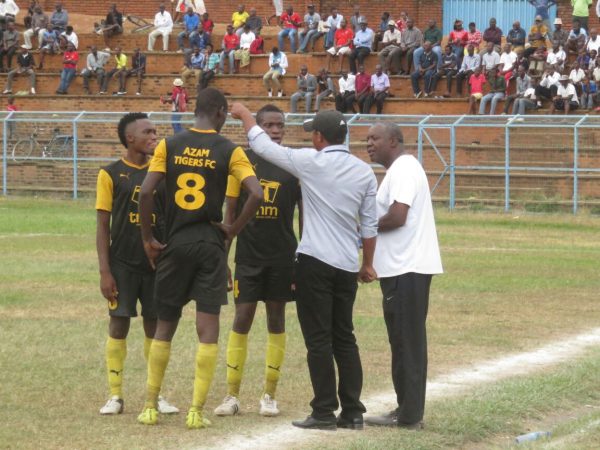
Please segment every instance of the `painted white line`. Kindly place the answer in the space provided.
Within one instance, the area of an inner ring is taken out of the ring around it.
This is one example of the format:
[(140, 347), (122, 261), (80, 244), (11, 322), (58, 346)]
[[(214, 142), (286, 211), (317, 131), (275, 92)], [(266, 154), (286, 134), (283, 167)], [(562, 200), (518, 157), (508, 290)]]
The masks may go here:
[[(461, 394), (470, 389), (516, 375), (524, 375), (577, 357), (589, 348), (600, 344), (600, 327), (583, 334), (578, 335), (548, 345), (533, 351), (511, 355), (492, 360), (484, 361), (472, 366), (459, 369), (428, 382), (427, 389), (427, 401)], [(283, 445), (288, 447), (325, 439), (332, 433), (325, 431), (300, 430), (286, 423), (267, 428), (268, 431), (245, 435), (240, 433), (216, 446), (208, 448), (219, 449), (280, 449)], [(373, 413), (388, 410), (395, 406), (396, 398), (394, 391), (389, 391), (369, 396), (363, 400), (368, 410)]]
[(67, 236), (72, 237), (82, 237), (87, 235), (81, 234), (77, 234), (55, 233), (13, 233), (9, 234), (0, 234), (0, 239), (21, 238), (25, 238), (48, 237), (63, 237)]

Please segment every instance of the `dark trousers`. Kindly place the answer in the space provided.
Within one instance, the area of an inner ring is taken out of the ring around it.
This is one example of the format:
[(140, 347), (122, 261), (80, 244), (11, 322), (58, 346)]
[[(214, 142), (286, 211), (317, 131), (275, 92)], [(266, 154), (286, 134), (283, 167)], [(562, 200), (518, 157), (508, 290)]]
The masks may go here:
[(382, 278), (380, 282), (383, 296), (383, 308), (392, 356), (392, 379), (397, 397), (398, 407), (397, 411), (399, 423), (413, 424), (423, 420), (425, 402), (427, 371), (427, 341), (425, 324), (428, 310), (429, 293), (432, 276), (422, 274), (408, 273), (396, 277)]
[(468, 81), (473, 72), (472, 70), (466, 70), (458, 73), (456, 77), (456, 89), (457, 95), (462, 95), (463, 91), (463, 82), (466, 78), (468, 84)]
[(353, 49), (349, 56), (349, 64), (350, 70), (353, 74), (357, 74), (357, 69), (356, 60), (358, 60), (359, 65), (363, 65), (364, 60), (370, 53), (370, 48), (364, 47), (359, 47)]
[[(353, 330), (352, 314), (357, 288), (357, 274), (335, 268), (313, 257), (299, 253), (296, 265), (296, 281), (297, 313), (307, 349), (307, 359), (314, 395), (311, 405), (313, 417), (323, 420), (334, 420), (334, 412), (338, 407), (338, 395), (343, 417), (350, 419), (361, 417), (366, 410), (360, 400), (363, 378), (361, 362)], [(336, 364), (339, 378), (339, 384), (336, 397)]]
[(362, 114), (369, 114), (373, 104), (374, 102), (376, 106), (376, 114), (382, 114), (383, 104), (388, 95), (387, 92), (377, 92), (379, 93), (370, 94), (367, 98), (363, 107)]
[(555, 95), (556, 97), (558, 87), (555, 85), (553, 85), (549, 88), (539, 85), (535, 88), (535, 91), (536, 97), (539, 101), (541, 96), (542, 97), (551, 100)]
[(355, 112), (353, 105), (355, 100), (355, 91), (347, 91), (342, 94), (338, 93), (335, 98), (336, 110), (341, 111), (339, 112), (345, 113), (349, 110)]
[(451, 92), (452, 80), (457, 73), (456, 69), (440, 69), (433, 77), (431, 83), (431, 91), (435, 91), (437, 87), (437, 83), (442, 76), (446, 76), (446, 90), (449, 94)]
[(12, 61), (13, 57), (17, 50), (17, 46), (14, 46), (7, 49), (4, 49), (4, 48), (0, 50), (0, 68), (4, 69), (4, 57), (6, 54), (6, 66), (9, 70), (12, 66)]
[(368, 114), (370, 109), (371, 104), (367, 101), (370, 99), (371, 95), (369, 91), (368, 90), (357, 96), (355, 96), (357, 105), (358, 105), (358, 109), (359, 113)]
[(207, 70), (202, 73), (202, 75), (200, 81), (200, 89), (204, 89), (209, 86), (208, 85), (211, 79), (214, 78), (215, 74), (214, 70)]

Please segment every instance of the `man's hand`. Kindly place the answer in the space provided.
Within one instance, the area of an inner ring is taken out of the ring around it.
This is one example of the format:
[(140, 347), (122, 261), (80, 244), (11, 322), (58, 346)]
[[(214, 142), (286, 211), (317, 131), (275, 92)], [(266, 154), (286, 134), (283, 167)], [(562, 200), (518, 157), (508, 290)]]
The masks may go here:
[(156, 260), (164, 249), (166, 245), (159, 242), (154, 238), (149, 241), (145, 241), (143, 242), (145, 252), (148, 259), (152, 268), (156, 270), (156, 263), (155, 265)]
[(100, 289), (102, 294), (104, 298), (111, 302), (116, 300), (118, 293), (116, 282), (111, 272), (102, 272), (100, 276)]
[(246, 113), (250, 113), (250, 112), (247, 107), (242, 104), (242, 103), (237, 102), (232, 104), (231, 111), (230, 110), (231, 116), (235, 119), (241, 119), (244, 114)]
[(377, 274), (373, 267), (369, 265), (365, 265), (363, 264), (360, 269), (359, 273), (358, 274), (358, 280), (363, 283), (369, 283), (375, 281), (377, 278)]
[(216, 227), (223, 233), (225, 241), (226, 240), (232, 241), (235, 236), (236, 236), (237, 232), (233, 229), (232, 225), (227, 224), (220, 222), (212, 222), (212, 224)]

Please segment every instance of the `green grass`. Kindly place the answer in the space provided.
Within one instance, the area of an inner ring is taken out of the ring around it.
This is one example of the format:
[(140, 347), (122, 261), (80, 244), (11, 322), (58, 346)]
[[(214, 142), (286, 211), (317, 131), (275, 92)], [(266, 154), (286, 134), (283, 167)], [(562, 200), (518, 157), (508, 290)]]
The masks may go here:
[[(211, 412), (226, 392), (224, 353), (233, 307), (223, 308), (219, 361), (207, 408), (214, 425), (209, 431), (187, 432), (182, 415), (165, 418), (157, 428), (138, 426), (134, 420), (142, 405), (145, 377), (140, 320), (132, 322), (125, 376), (126, 413), (119, 417), (100, 417), (97, 411), (107, 397), (103, 355), (107, 321), (106, 304), (99, 293), (95, 241), (95, 215), (93, 200), (14, 198), (0, 199), (0, 336), (3, 344), (0, 348), (0, 398), (4, 399), (0, 414), (0, 448), (174, 448), (213, 445), (235, 433), (248, 434), (306, 415), (311, 391), (305, 360), (305, 350), (293, 304), (288, 309), (288, 349), (278, 396), (283, 415), (270, 421), (257, 416), (257, 404), (262, 388), (265, 329), (265, 311), (261, 308), (251, 333), (249, 355), (241, 395), (244, 414), (232, 419), (215, 419)], [(433, 279), (428, 324), (431, 378), (461, 366), (528, 349), (595, 327), (600, 323), (598, 262), (600, 258), (600, 219), (588, 216), (530, 215), (501, 215), (472, 212), (452, 213), (439, 209), (436, 214), (445, 274)], [(459, 447), (495, 439), (503, 419), (511, 422), (510, 431), (517, 433), (532, 414), (527, 405), (546, 414), (535, 398), (501, 397), (502, 390), (520, 388), (514, 380), (463, 399), (442, 402), (427, 409), (428, 430), (417, 436), (384, 432), (370, 443), (372, 431), (338, 443), (343, 448), (422, 448)], [(355, 310), (355, 326), (365, 373), (365, 395), (391, 389), (387, 338), (382, 318), (379, 287), (374, 284), (360, 287)], [(170, 400), (185, 410), (191, 397), (196, 342), (192, 307), (187, 307), (176, 337), (163, 389)], [(557, 407), (569, 407), (573, 395), (581, 395), (576, 385), (559, 390)], [(597, 380), (597, 366), (582, 363), (592, 380)], [(588, 390), (597, 401), (599, 385)], [(333, 446), (342, 432), (330, 441), (322, 446)], [(483, 416), (485, 423), (473, 423)]]

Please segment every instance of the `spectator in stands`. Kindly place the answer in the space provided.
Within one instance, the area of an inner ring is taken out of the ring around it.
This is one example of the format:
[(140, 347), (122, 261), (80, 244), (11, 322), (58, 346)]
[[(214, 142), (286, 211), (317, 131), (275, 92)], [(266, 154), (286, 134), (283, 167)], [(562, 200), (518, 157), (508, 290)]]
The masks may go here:
[[(7, 28), (2, 34), (2, 46), (0, 50), (0, 71), (4, 72), (6, 69), (10, 70), (12, 66), (12, 60), (14, 55), (18, 49), (19, 37), (19, 33), (16, 29), (14, 21), (10, 20), (7, 23)], [(4, 63), (4, 59), (6, 56), (6, 68), (5, 70)]]
[(0, 0), (0, 24), (3, 30), (9, 21), (15, 21), (16, 17), (20, 10), (20, 9), (17, 5), (14, 0)]
[(234, 54), (234, 58), (236, 66), (236, 72), (239, 72), (239, 68), (248, 66), (250, 63), (250, 47), (254, 41), (256, 37), (254, 33), (251, 30), (250, 26), (247, 23), (244, 27), (244, 32), (240, 36), (240, 44), (239, 49), (236, 50)]
[(277, 91), (277, 96), (282, 98), (283, 93), (279, 77), (284, 75), (288, 66), (288, 61), (286, 55), (276, 47), (273, 47), (272, 51), (269, 56), (269, 69), (263, 77), (263, 83), (267, 91), (269, 97), (273, 97), (273, 86)]
[(591, 28), (590, 31), (590, 36), (586, 45), (587, 52), (590, 53), (594, 49), (597, 53), (600, 48), (600, 36), (598, 36), (598, 33), (596, 28)]
[(132, 67), (127, 73), (126, 78), (133, 77), (137, 77), (137, 88), (136, 95), (140, 97), (141, 93), (142, 81), (145, 74), (146, 66), (146, 56), (140, 52), (140, 48), (135, 48), (132, 57)]
[(456, 90), (458, 97), (462, 96), (463, 92), (463, 81), (466, 79), (470, 86), (469, 80), (471, 76), (475, 71), (475, 69), (481, 66), (481, 59), (480, 55), (475, 53), (474, 45), (470, 44), (467, 47), (467, 53), (464, 57), (462, 62), (458, 73), (456, 79)]
[(313, 37), (317, 36), (319, 34), (318, 27), (321, 18), (319, 14), (315, 12), (315, 7), (311, 4), (307, 6), (307, 12), (304, 17), (304, 29), (299, 33), (299, 37), (300, 45), (297, 53), (305, 53), (309, 42), (312, 43), (311, 47), (311, 51), (314, 51), (314, 41)]
[(65, 31), (68, 24), (68, 13), (63, 7), (61, 3), (56, 3), (55, 10), (52, 14), (50, 18), (50, 23), (55, 31), (59, 33)]
[[(537, 85), (537, 79), (532, 78), (530, 82), (531, 87), (525, 90), (521, 97), (516, 98), (513, 104), (512, 115), (517, 115), (515, 114), (524, 115), (527, 110), (533, 109), (537, 108), (537, 105), (535, 92)], [(517, 121), (521, 121), (524, 119), (517, 119)]]
[[(381, 47), (378, 45), (381, 43), (386, 32), (389, 28), (390, 16), (390, 12), (383, 12), (381, 18), (380, 24), (375, 32), (373, 51), (378, 51)], [(394, 23), (394, 29), (395, 27), (395, 21)], [(399, 44), (399, 39), (398, 42)]]
[(442, 56), (442, 62), (433, 77), (431, 83), (431, 91), (435, 91), (437, 87), (437, 83), (442, 76), (446, 76), (446, 90), (442, 96), (442, 98), (449, 98), (451, 95), (451, 89), (453, 77), (458, 73), (458, 68), (457, 57), (453, 50), (451, 45), (447, 45), (445, 48), (445, 52)]
[(104, 40), (105, 50), (110, 48), (109, 42), (109, 38), (113, 36), (118, 34), (122, 34), (123, 30), (123, 15), (117, 8), (116, 4), (113, 4), (109, 9), (103, 24), (99, 31), (103, 36)]
[(189, 96), (183, 84), (183, 80), (176, 78), (173, 82), (173, 86), (170, 98), (163, 101), (171, 104), (172, 116), (172, 126), (174, 134), (176, 134), (184, 130), (181, 123), (182, 113), (187, 112), (187, 105), (189, 102)]
[(411, 75), (411, 79), (414, 96), (415, 98), (419, 98), (423, 93), (419, 85), (419, 79), (424, 78), (424, 96), (429, 97), (431, 93), (433, 82), (433, 78), (437, 72), (438, 60), (437, 54), (432, 51), (432, 44), (428, 41), (424, 41), (423, 46), (424, 52), (421, 53), (419, 61), (415, 63), (415, 70)]
[(331, 69), (330, 65), (332, 56), (338, 58), (339, 62), (338, 67), (338, 74), (342, 69), (343, 59), (345, 55), (349, 55), (352, 51), (351, 46), (353, 38), (353, 33), (351, 29), (347, 27), (347, 23), (345, 19), (342, 19), (340, 28), (335, 31), (335, 45), (327, 49), (326, 65), (328, 70)]
[(255, 38), (253, 42), (251, 43), (250, 48), (250, 55), (255, 55), (264, 54), (264, 40), (262, 36), (260, 35), (260, 31), (256, 31), (255, 34)]
[(179, 49), (177, 53), (183, 53), (184, 49), (184, 39), (187, 38), (191, 46), (194, 41), (196, 36), (198, 32), (198, 28), (200, 24), (200, 19), (198, 15), (194, 13), (193, 7), (189, 6), (186, 13), (183, 17), (184, 30), (179, 33), (177, 40)]
[(125, 82), (128, 70), (127, 67), (127, 63), (128, 59), (125, 53), (123, 53), (120, 47), (115, 47), (115, 54), (114, 61), (115, 67), (108, 72), (104, 78), (102, 89), (100, 94), (106, 94), (108, 91), (108, 86), (110, 81), (113, 77), (118, 78), (119, 82), (119, 88), (116, 95), (126, 95), (126, 82)]
[(592, 5), (592, 0), (571, 0), (572, 12), (572, 22), (578, 21), (583, 29), (587, 32), (588, 28), (589, 10)]
[(316, 78), (314, 75), (308, 73), (308, 69), (306, 65), (301, 65), (300, 72), (297, 77), (297, 91), (290, 97), (290, 111), (293, 113), (297, 113), (297, 101), (304, 98), (307, 115), (311, 111), (312, 98), (316, 91), (318, 86)]
[[(442, 51), (441, 47), (441, 43), (443, 36), (442, 32), (437, 26), (435, 20), (428, 20), (428, 27), (423, 34), (423, 40), (431, 42), (431, 49), (437, 56), (438, 65), (437, 69), (441, 65)], [(413, 56), (413, 61), (415, 70), (419, 68), (420, 55), (424, 52), (424, 46), (422, 45), (414, 51)]]
[(205, 62), (205, 55), (202, 53), (200, 47), (194, 46), (191, 53), (184, 57), (184, 65), (181, 73), (181, 77), (185, 85), (190, 85), (190, 79), (195, 78), (197, 84), (200, 84), (201, 77)]
[[(389, 75), (392, 61), (392, 55), (395, 50), (400, 48), (401, 38), (401, 33), (396, 27), (395, 21), (389, 19), (388, 24), (388, 30), (385, 32), (381, 41), (381, 49), (378, 57), (380, 66), (381, 64), (384, 72)], [(398, 68), (394, 68), (394, 71), (398, 71)]]
[(41, 6), (37, 5), (34, 9), (33, 15), (31, 17), (31, 22), (30, 27), (23, 32), (24, 45), (26, 45), (29, 50), (33, 48), (31, 40), (32, 36), (36, 35), (38, 39), (38, 49), (42, 48), (42, 44), (44, 32), (48, 25), (49, 21), (48, 17), (42, 10)]
[(359, 5), (354, 5), (353, 9), (353, 13), (350, 17), (350, 21), (349, 25), (351, 30), (352, 30), (355, 35), (360, 28), (360, 24), (362, 20), (366, 20), (366, 18), (365, 17), (361, 15)]
[(96, 46), (90, 46), (90, 52), (86, 59), (86, 67), (80, 72), (83, 80), (83, 87), (85, 95), (90, 95), (89, 82), (90, 78), (94, 77), (97, 79), (98, 91), (100, 94), (104, 82), (105, 74), (105, 67), (110, 57), (110, 53), (97, 50)]
[[(549, 15), (549, 8), (556, 4), (556, 0), (528, 0), (530, 4), (536, 8), (535, 15), (538, 16), (538, 15), (542, 17), (543, 22), (546, 26), (548, 30), (550, 30)], [(550, 32), (549, 33), (549, 37), (551, 37)]]
[(567, 43), (569, 35), (567, 31), (562, 29), (562, 22), (561, 18), (555, 18), (554, 23), (555, 28), (551, 38), (552, 45), (557, 44), (566, 52), (567, 50)]
[(173, 21), (169, 12), (165, 10), (165, 5), (161, 4), (158, 11), (155, 16), (154, 21), (154, 30), (149, 33), (148, 38), (148, 51), (154, 51), (154, 45), (157, 37), (161, 34), (163, 42), (163, 51), (168, 51), (169, 45), (169, 37), (173, 28)]
[(562, 72), (564, 69), (564, 64), (566, 60), (566, 54), (564, 50), (560, 46), (557, 42), (554, 41), (552, 51), (549, 52), (547, 56), (546, 63), (550, 65), (554, 66), (557, 71)]
[[(194, 8), (192, 0), (178, 0), (177, 4), (175, 8), (175, 13), (173, 19), (173, 23), (181, 23), (185, 23), (184, 17), (188, 9), (191, 8), (194, 13)], [(172, 4), (174, 0), (171, 1)]]
[(280, 20), (282, 28), (278, 35), (278, 44), (280, 49), (283, 50), (284, 46), (284, 38), (289, 38), (292, 53), (295, 53), (297, 49), (296, 47), (298, 32), (298, 30), (302, 23), (302, 20), (298, 13), (294, 12), (293, 7), (289, 5), (285, 12), (281, 15)]
[(372, 29), (367, 27), (367, 22), (365, 18), (362, 18), (358, 30), (354, 36), (353, 41), (353, 47), (354, 47), (350, 53), (349, 58), (350, 71), (356, 74), (356, 60), (360, 64), (364, 64), (364, 59), (370, 54), (374, 38), (374, 33)]
[(544, 23), (543, 25), (542, 16), (536, 16), (534, 24), (530, 27), (530, 31), (528, 36), (529, 46), (524, 52), (524, 56), (527, 58), (537, 50), (541, 46), (545, 46), (545, 42), (547, 37), (548, 29)]
[(358, 66), (358, 73), (355, 77), (355, 99), (358, 106), (358, 111), (361, 113), (368, 113), (365, 107), (368, 105), (367, 101), (371, 94), (371, 75), (365, 72), (365, 69), (363, 65)]
[(570, 73), (568, 77), (571, 82), (575, 88), (578, 95), (580, 96), (582, 92), (584, 80), (586, 79), (586, 73), (581, 67), (578, 61), (574, 61), (573, 68)]
[(212, 43), (211, 38), (214, 27), (214, 23), (209, 17), (209, 16), (208, 12), (205, 12), (202, 16), (201, 24), (204, 31), (207, 35), (207, 43), (213, 44)]
[(400, 11), (400, 17), (396, 22), (396, 26), (397, 28), (401, 33), (407, 29), (408, 14), (404, 11)]
[(595, 81), (589, 77), (586, 77), (582, 86), (581, 105), (588, 110), (594, 109), (596, 94), (597, 96), (597, 85)]
[(580, 50), (585, 48), (586, 43), (588, 38), (586, 30), (582, 28), (580, 23), (578, 20), (574, 20), (572, 24), (572, 29), (568, 35), (567, 46), (568, 51), (572, 53), (579, 54)]
[(210, 42), (210, 36), (205, 31), (203, 27), (202, 23), (199, 23), (196, 33), (192, 35), (192, 40), (191, 38), (190, 44), (192, 48), (195, 46), (200, 48), (203, 51)]
[(500, 56), (499, 72), (499, 76), (502, 76), (505, 80), (507, 89), (508, 91), (509, 82), (512, 77), (516, 69), (517, 54), (513, 51), (510, 43), (506, 43), (503, 48), (503, 52)]
[(48, 23), (48, 26), (44, 33), (42, 40), (42, 47), (40, 50), (40, 61), (38, 66), (38, 70), (42, 70), (46, 54), (54, 54), (59, 52), (60, 50), (58, 42), (58, 33), (54, 30), (52, 25)]
[[(456, 19), (453, 26), (453, 30), (449, 34), (448, 42), (457, 58), (457, 64), (461, 65), (460, 64), (463, 56), (465, 52), (465, 48), (468, 44), (468, 37), (469, 33), (463, 28), (463, 21), (459, 19)], [(479, 42), (481, 39), (481, 35), (479, 32)], [(477, 42), (477, 47), (479, 44)]]
[(356, 98), (355, 94), (355, 75), (350, 74), (346, 71), (343, 71), (338, 82), (339, 92), (335, 97), (336, 110), (345, 113), (350, 110), (354, 113), (356, 112), (353, 106)]
[(547, 59), (547, 53), (546, 47), (542, 45), (542, 46), (538, 47), (533, 54), (529, 56), (529, 71), (530, 75), (538, 77), (543, 71), (545, 67), (545, 62)]
[(556, 71), (554, 67), (551, 66), (545, 70), (541, 80), (536, 89), (535, 93), (537, 101), (537, 107), (541, 107), (542, 105), (541, 99), (544, 98), (550, 100), (555, 97), (559, 85), (560, 73)]
[(554, 114), (556, 110), (563, 111), (566, 115), (571, 111), (578, 109), (579, 105), (578, 97), (574, 86), (570, 81), (568, 75), (562, 75), (559, 79), (559, 85), (556, 93), (552, 100), (550, 111), (550, 115)]
[(59, 46), (62, 51), (66, 50), (67, 45), (69, 42), (73, 44), (76, 49), (78, 49), (78, 37), (71, 25), (66, 26), (66, 30), (59, 35)]
[[(517, 76), (515, 77), (516, 83), (516, 89), (515, 93), (507, 96), (504, 103), (504, 107), (503, 114), (507, 114), (510, 106), (512, 102), (518, 99), (523, 97), (526, 91), (531, 88), (531, 79), (527, 73), (527, 69), (523, 66), (519, 66), (517, 70)], [(513, 112), (516, 107), (516, 104), (513, 108)]]
[(243, 31), (243, 27), (249, 17), (249, 13), (245, 9), (245, 5), (239, 3), (237, 11), (233, 12), (231, 19), (231, 24), (235, 32), (239, 36)]
[(592, 49), (589, 53), (589, 63), (588, 68), (587, 70), (591, 71), (596, 64), (596, 60), (598, 55), (598, 53), (596, 50)]
[(500, 56), (495, 49), (495, 45), (491, 42), (488, 42), (486, 46), (486, 50), (481, 59), (481, 63), (485, 72), (487, 72), (497, 67), (500, 63)]
[(579, 54), (576, 59), (576, 62), (579, 66), (581, 68), (584, 70), (588, 70), (590, 61), (590, 55), (587, 53), (585, 49), (581, 49), (583, 50), (580, 50)]
[[(411, 74), (411, 67), (413, 63), (413, 52), (421, 46), (423, 37), (421, 32), (418, 28), (414, 26), (414, 22), (412, 19), (408, 18), (406, 22), (406, 29), (401, 32), (401, 41), (400, 48), (393, 51), (391, 56), (393, 61), (400, 67), (400, 74)], [(405, 59), (405, 64), (402, 63), (403, 56)]]
[(205, 65), (204, 70), (201, 76), (200, 86), (199, 88), (200, 90), (205, 89), (208, 85), (211, 79), (214, 78), (220, 59), (219, 55), (213, 52), (213, 48), (212, 44), (208, 44), (206, 48), (205, 61)]
[(467, 114), (476, 115), (476, 109), (477, 103), (483, 96), (483, 86), (486, 80), (485, 76), (482, 72), (482, 66), (477, 66), (469, 78), (468, 83), (470, 88), (469, 105)]
[(325, 44), (324, 43), (325, 49), (329, 49), (331, 47), (335, 45), (335, 34), (338, 29), (341, 28), (341, 23), (344, 19), (342, 15), (338, 14), (337, 7), (332, 7), (329, 15), (324, 26), (325, 31), (326, 29)]
[(251, 31), (256, 35), (256, 33), (261, 31), (263, 26), (262, 21), (262, 19), (257, 15), (257, 11), (256, 8), (252, 7), (249, 11), (249, 16), (245, 24), (249, 26)]
[(234, 32), (234, 28), (231, 24), (227, 26), (227, 31), (223, 38), (222, 45), (222, 51), (220, 55), (220, 60), (219, 69), (221, 73), (224, 73), (224, 68), (225, 60), (228, 59), (229, 61), (229, 73), (231, 74), (235, 73), (235, 67), (234, 63), (235, 51), (239, 48), (240, 40), (239, 36)]
[(483, 38), (481, 32), (477, 30), (475, 22), (470, 22), (468, 26), (469, 30), (467, 33), (467, 45), (465, 48), (464, 54), (467, 55), (467, 46), (472, 45), (474, 49), (474, 53), (477, 54), (479, 53), (481, 43)]
[(515, 52), (515, 53), (520, 50), (524, 49), (525, 46), (526, 34), (525, 30), (522, 28), (519, 21), (515, 21), (513, 24), (511, 29), (508, 33), (506, 37), (506, 42), (510, 44)]
[(328, 71), (324, 68), (321, 68), (317, 77), (317, 94), (315, 101), (315, 110), (317, 113), (320, 109), (321, 101), (329, 96), (334, 97), (336, 92), (333, 80), (330, 76)]
[(275, 13), (267, 18), (266, 17), (266, 21), (267, 25), (270, 25), (270, 23), (273, 18), (277, 18), (277, 23), (279, 23), (280, 16), (282, 15), (283, 11), (283, 0), (273, 0), (273, 4), (275, 11)]
[(491, 42), (495, 51), (499, 52), (501, 47), (502, 31), (496, 24), (496, 19), (492, 17), (489, 21), (489, 26), (484, 32), (482, 37), (484, 42), (486, 43), (485, 52), (489, 47), (486, 45)]
[(63, 55), (63, 68), (61, 73), (60, 82), (59, 86), (55, 94), (62, 95), (66, 95), (69, 87), (76, 74), (76, 70), (77, 64), (79, 60), (79, 56), (77, 51), (72, 43), (68, 43), (67, 47), (67, 51)]
[(36, 84), (36, 77), (34, 69), (35, 63), (32, 55), (26, 45), (21, 45), (21, 51), (17, 59), (17, 68), (8, 72), (7, 81), (3, 94), (12, 94), (12, 84), (15, 77), (21, 75), (29, 75), (30, 79), (30, 94), (36, 94), (35, 86)]
[(376, 105), (376, 112), (378, 115), (382, 114), (383, 107), (385, 99), (389, 96), (390, 82), (387, 74), (383, 73), (382, 66), (378, 64), (375, 68), (375, 74), (371, 75), (370, 89), (370, 93), (366, 100), (363, 110), (363, 114), (369, 114), (373, 103)]

